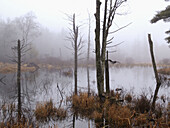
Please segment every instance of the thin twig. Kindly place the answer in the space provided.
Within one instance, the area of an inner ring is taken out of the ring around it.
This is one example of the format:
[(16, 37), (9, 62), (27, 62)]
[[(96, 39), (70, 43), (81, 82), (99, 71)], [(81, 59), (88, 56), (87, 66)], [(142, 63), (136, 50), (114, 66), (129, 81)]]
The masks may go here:
[(60, 100), (60, 102), (59, 109), (61, 107), (63, 100), (63, 96), (61, 91), (58, 85), (58, 84), (57, 82), (57, 87), (60, 93), (62, 100)]

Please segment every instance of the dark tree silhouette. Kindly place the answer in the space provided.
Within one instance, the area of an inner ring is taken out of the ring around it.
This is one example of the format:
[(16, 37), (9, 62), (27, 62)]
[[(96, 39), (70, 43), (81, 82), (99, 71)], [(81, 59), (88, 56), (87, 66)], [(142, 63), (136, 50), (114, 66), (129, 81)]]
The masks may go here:
[(157, 85), (156, 83), (156, 87), (153, 99), (151, 108), (153, 112), (155, 109), (155, 105), (157, 98), (158, 92), (161, 85), (161, 83), (158, 75), (155, 59), (153, 49), (153, 41), (151, 40), (151, 36), (152, 35), (148, 34), (148, 40), (150, 48), (150, 51), (152, 62), (154, 72)]
[[(127, 1), (125, 0), (104, 0), (104, 13), (103, 17), (102, 32), (102, 42), (100, 47), (100, 32), (101, 28), (100, 24), (101, 20), (100, 15), (101, 15), (100, 11), (101, 5), (101, 0), (96, 0), (96, 10), (95, 17), (96, 21), (95, 38), (95, 44), (96, 62), (96, 70), (97, 80), (98, 94), (101, 96), (104, 91), (104, 74), (105, 64), (106, 50), (106, 46), (107, 46), (113, 43), (112, 42), (113, 37), (110, 39), (108, 39), (108, 35), (111, 34), (112, 34), (125, 27), (120, 28), (117, 30), (113, 32), (109, 32), (111, 26), (112, 26), (114, 18), (115, 18), (116, 12), (119, 7), (125, 2)], [(110, 45), (109, 47), (111, 47)]]
[[(165, 10), (160, 11), (152, 18), (151, 23), (155, 23), (161, 20), (163, 20), (165, 22), (170, 22), (170, 5), (168, 5)], [(168, 42), (166, 43), (170, 43), (170, 30), (169, 30), (164, 33), (169, 34), (169, 36), (164, 39)], [(166, 1), (170, 1), (170, 0), (164, 0)]]
[[(69, 19), (71, 26), (72, 24), (72, 29), (69, 28), (70, 32), (68, 37), (67, 38), (71, 43), (73, 49), (70, 50), (73, 50), (74, 56), (74, 78), (75, 86), (75, 90), (74, 92), (76, 96), (77, 94), (77, 78), (78, 62), (78, 56), (79, 56), (83, 53), (80, 53), (80, 51), (83, 47), (83, 39), (81, 35), (80, 37), (80, 33), (79, 30), (80, 26), (76, 25), (76, 18), (74, 13), (73, 16), (71, 16), (67, 15)], [(66, 47), (69, 49), (71, 48)]]

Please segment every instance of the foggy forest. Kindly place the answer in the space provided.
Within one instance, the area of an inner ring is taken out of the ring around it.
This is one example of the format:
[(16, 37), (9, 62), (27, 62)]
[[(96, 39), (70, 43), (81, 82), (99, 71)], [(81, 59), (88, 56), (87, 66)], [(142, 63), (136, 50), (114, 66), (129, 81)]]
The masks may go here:
[[(0, 128), (101, 128), (170, 128), (170, 30), (169, 26), (170, 18), (170, 9), (169, 0), (159, 0), (151, 7), (150, 3), (144, 4), (148, 1), (122, 0), (111, 0), (77, 1), (75, 0), (56, 2), (52, 0), (40, 2), (28, 1), (24, 0), (25, 2), (18, 0), (14, 1), (6, 0), (0, 1), (0, 102)], [(6, 10), (6, 6), (10, 9)], [(14, 9), (12, 5), (15, 5)]]

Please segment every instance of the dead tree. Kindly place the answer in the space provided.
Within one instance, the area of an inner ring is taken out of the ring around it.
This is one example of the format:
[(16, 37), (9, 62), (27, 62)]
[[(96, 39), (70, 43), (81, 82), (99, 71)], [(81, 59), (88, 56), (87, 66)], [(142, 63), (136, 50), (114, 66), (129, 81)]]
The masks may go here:
[(21, 118), (21, 82), (20, 84), (21, 80), (20, 82), (21, 78), (21, 47), (20, 40), (18, 40), (17, 52), (18, 54), (17, 69), (17, 79), (18, 93), (18, 118), (19, 122)]
[[(30, 12), (25, 15), (15, 19), (15, 20), (17, 27), (19, 30), (18, 34), (19, 34), (23, 44), (29, 44), (29, 48), (31, 49), (32, 45), (33, 44), (31, 44), (34, 39), (40, 35), (39, 27), (39, 23), (36, 22), (35, 19), (36, 21), (36, 16), (31, 12)], [(29, 51), (30, 57), (31, 59), (31, 54), (32, 54), (34, 53), (30, 51), (32, 50)]]
[[(79, 30), (80, 26), (76, 25), (75, 14), (73, 14), (73, 17), (69, 16), (68, 16), (70, 23), (71, 21), (72, 29), (69, 28), (70, 32), (68, 37), (66, 38), (71, 42), (74, 53), (74, 83), (75, 87), (74, 92), (76, 96), (77, 94), (77, 77), (78, 61), (78, 56), (79, 56), (83, 53), (80, 53), (80, 51), (83, 47), (83, 43), (82, 36), (80, 36)], [(69, 49), (71, 48), (66, 47)]]
[[(96, 68), (97, 80), (98, 94), (101, 95), (104, 91), (104, 76), (105, 62), (106, 50), (106, 46), (111, 44), (112, 42), (113, 37), (110, 39), (108, 39), (108, 35), (111, 34), (112, 34), (117, 31), (120, 30), (125, 27), (125, 26), (113, 32), (109, 32), (110, 28), (111, 27), (116, 14), (117, 9), (125, 2), (127, 1), (125, 0), (115, 0), (113, 5), (113, 0), (105, 0), (104, 9), (103, 25), (102, 28), (102, 47), (100, 47), (100, 20), (101, 22), (100, 15), (100, 10), (101, 4), (100, 0), (96, 0), (96, 11), (95, 15), (96, 21), (95, 38), (95, 42), (96, 48), (95, 46), (96, 60)], [(110, 47), (112, 47), (111, 45)]]
[(151, 39), (151, 34), (148, 34), (148, 40), (150, 48), (150, 51), (152, 62), (154, 72), (156, 81), (156, 89), (155, 90), (153, 99), (151, 108), (153, 112), (155, 109), (155, 105), (157, 98), (158, 92), (161, 85), (161, 84), (158, 74), (155, 60), (154, 56), (153, 47), (153, 41)]
[(88, 30), (89, 28), (88, 33), (88, 42), (87, 55), (87, 75), (88, 89), (88, 97), (90, 94), (90, 80), (89, 69), (89, 65), (90, 51), (90, 44), (91, 36), (90, 38), (91, 31), (90, 33), (91, 27), (91, 18), (89, 13), (89, 23), (87, 24), (89, 24), (88, 28), (89, 26)]
[(108, 54), (108, 50), (107, 52), (107, 56), (105, 66), (105, 71), (106, 85), (106, 93), (109, 94), (110, 94), (110, 90), (109, 79), (109, 63)]
[(17, 91), (18, 107), (18, 120), (19, 122), (21, 118), (22, 108), (22, 104), (21, 97), (22, 97), (21, 93), (22, 95), (21, 90), (21, 67), (23, 60), (22, 61), (23, 56), (27, 53), (26, 52), (30, 50), (28, 47), (28, 44), (23, 43), (22, 44), (20, 40), (17, 41), (17, 46), (15, 46), (11, 48), (13, 53), (13, 56), (11, 57), (11, 61), (16, 63), (17, 65)]
[(100, 8), (101, 4), (100, 0), (96, 0), (96, 11), (95, 15), (96, 21), (95, 38), (95, 45), (96, 61), (96, 69), (97, 81), (98, 95), (101, 96), (104, 90), (104, 79), (101, 66), (101, 62), (100, 51)]
[(108, 50), (107, 52), (107, 56), (105, 62), (105, 75), (106, 89), (106, 94), (109, 95), (110, 94), (110, 90), (109, 77), (109, 62), (112, 64), (120, 63), (117, 61), (111, 61), (113, 60), (109, 59), (108, 54)]

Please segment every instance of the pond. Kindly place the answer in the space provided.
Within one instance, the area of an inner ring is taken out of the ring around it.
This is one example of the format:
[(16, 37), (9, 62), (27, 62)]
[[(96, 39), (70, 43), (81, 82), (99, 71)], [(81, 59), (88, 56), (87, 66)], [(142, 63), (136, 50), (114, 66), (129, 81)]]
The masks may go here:
[[(62, 106), (66, 108), (67, 106), (65, 101), (67, 97), (72, 95), (74, 91), (74, 87), (73, 70), (72, 68), (65, 68), (65, 69), (53, 71), (49, 71), (45, 69), (41, 69), (35, 72), (26, 72), (22, 73), (21, 83), (22, 87), (22, 94), (23, 94), (22, 98), (23, 106), (30, 107), (28, 108), (34, 109), (37, 103), (40, 103), (44, 101), (48, 101), (52, 99), (55, 105), (58, 107), (63, 96), (65, 102), (62, 102)], [(156, 84), (152, 67), (146, 66), (143, 67), (139, 66), (135, 66), (131, 67), (110, 67), (110, 89), (122, 88), (124, 92), (132, 92), (138, 95), (144, 92), (149, 95), (154, 92), (155, 86)], [(0, 83), (0, 103), (2, 104), (5, 102), (11, 102), (16, 101), (17, 90), (16, 81), (16, 74), (14, 73), (12, 74), (0, 74), (0, 78), (5, 77), (3, 80), (3, 83)], [(87, 91), (87, 68), (78, 68), (78, 91)], [(95, 68), (90, 68), (90, 91), (97, 93), (96, 76), (96, 72)], [(89, 121), (84, 119), (79, 118), (75, 120), (75, 127), (87, 128), (88, 126), (95, 127), (93, 121)], [(71, 115), (69, 118), (61, 122), (57, 122), (58, 127), (67, 127), (71, 125), (73, 120), (73, 118)], [(170, 89), (166, 87), (161, 88), (159, 92), (159, 96), (164, 95), (169, 99)], [(61, 95), (60, 92), (62, 92), (62, 97)]]

